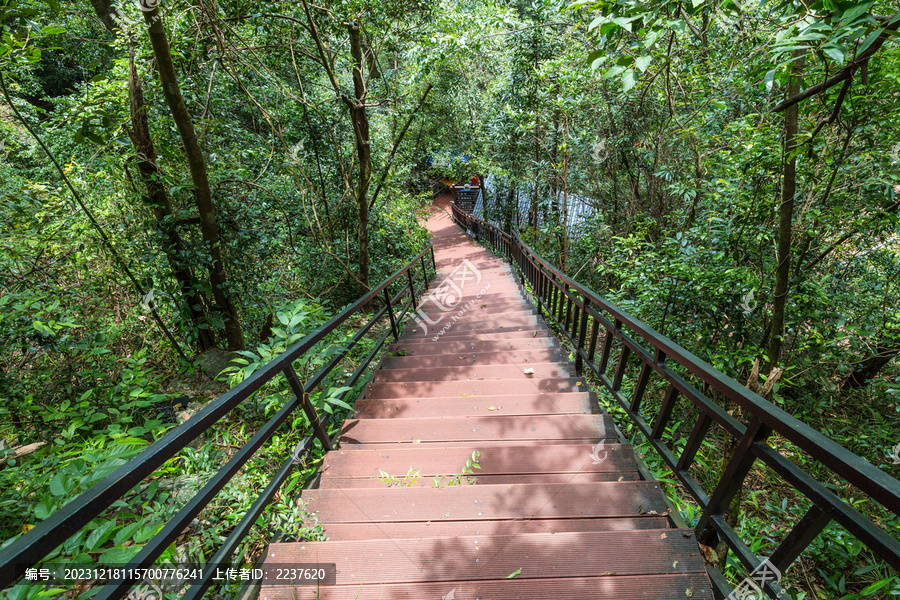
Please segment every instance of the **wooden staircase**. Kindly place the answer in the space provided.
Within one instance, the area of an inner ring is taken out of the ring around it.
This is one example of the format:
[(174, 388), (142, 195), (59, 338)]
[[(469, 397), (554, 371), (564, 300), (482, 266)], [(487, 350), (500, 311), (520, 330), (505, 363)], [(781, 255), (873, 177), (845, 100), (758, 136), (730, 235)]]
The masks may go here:
[[(408, 326), (356, 405), (356, 413), (344, 425), (340, 447), (326, 456), (319, 488), (303, 492), (307, 512), (316, 513), (329, 541), (270, 544), (266, 564), (336, 564), (336, 586), (263, 586), (259, 597), (265, 600), (339, 599), (344, 600), (445, 600), (598, 599), (621, 600), (712, 599), (712, 590), (693, 531), (672, 528), (658, 482), (642, 480), (630, 445), (618, 443), (612, 418), (599, 412), (596, 398), (568, 361), (567, 355), (523, 294), (508, 265), (458, 231), (445, 210), (435, 210), (428, 224), (434, 234), (438, 275), (431, 288), (437, 295), (423, 299), (421, 324)], [(475, 452), (479, 468), (465, 472)]]

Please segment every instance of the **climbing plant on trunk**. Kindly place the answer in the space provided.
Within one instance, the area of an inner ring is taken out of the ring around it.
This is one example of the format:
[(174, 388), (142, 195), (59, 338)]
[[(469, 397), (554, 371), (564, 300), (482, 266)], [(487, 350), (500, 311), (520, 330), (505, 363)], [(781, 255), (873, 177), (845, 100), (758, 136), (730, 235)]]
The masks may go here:
[(201, 233), (210, 256), (209, 279), (212, 295), (223, 319), (228, 348), (234, 350), (243, 350), (245, 343), (238, 312), (228, 286), (223, 259), (217, 219), (206, 168), (206, 162), (195, 131), (191, 117), (183, 98), (175, 71), (171, 53), (159, 9), (156, 7), (143, 13), (149, 29), (149, 36), (155, 59), (163, 93), (183, 143), (193, 185), (193, 195), (199, 215)]

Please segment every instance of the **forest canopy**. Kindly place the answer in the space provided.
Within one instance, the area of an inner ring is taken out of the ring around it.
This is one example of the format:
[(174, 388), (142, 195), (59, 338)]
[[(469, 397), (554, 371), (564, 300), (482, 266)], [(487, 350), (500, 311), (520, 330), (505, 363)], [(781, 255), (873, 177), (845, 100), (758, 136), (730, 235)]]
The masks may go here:
[[(407, 263), (430, 243), (422, 218), (440, 178), (478, 179), (482, 194), (478, 215), (520, 235), (556, 266), (722, 371), (891, 475), (900, 476), (900, 224), (900, 12), (889, 1), (583, 0), (343, 1), (152, 0), (2, 0), (0, 9), (0, 544), (8, 544), (164, 434), (182, 418), (243, 379)], [(170, 489), (142, 491), (143, 509), (66, 541), (58, 556), (128, 560), (175, 510), (171, 501), (228, 457), (285, 398), (274, 392), (167, 467)], [(900, 594), (898, 576), (842, 530), (815, 544), (792, 573), (797, 598), (869, 598)], [(729, 515), (764, 553), (767, 526), (795, 521), (803, 512), (778, 493), (750, 491), (752, 506)], [(245, 507), (264, 485), (265, 455), (209, 511)], [(198, 552), (233, 526), (204, 516), (198, 533), (171, 552)], [(315, 402), (339, 413), (348, 410), (338, 379)], [(247, 562), (257, 557), (265, 542), (262, 526), (241, 550)], [(305, 424), (300, 423), (268, 452), (289, 452)], [(305, 358), (306, 376), (331, 359), (325, 350)], [(207, 364), (235, 358), (225, 381)], [(877, 513), (885, 528), (898, 532), (898, 515)], [(265, 517), (277, 522), (289, 508), (275, 503)], [(720, 447), (703, 455), (718, 471)], [(676, 432), (688, 436), (693, 424), (687, 414)], [(835, 480), (832, 485), (852, 495), (850, 483)]]

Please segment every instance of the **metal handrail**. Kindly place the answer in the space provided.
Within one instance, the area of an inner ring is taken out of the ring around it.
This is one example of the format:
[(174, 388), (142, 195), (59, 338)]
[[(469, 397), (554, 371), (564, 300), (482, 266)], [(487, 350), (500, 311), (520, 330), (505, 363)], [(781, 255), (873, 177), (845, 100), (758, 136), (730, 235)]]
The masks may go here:
[[(139, 552), (126, 567), (136, 569), (153, 565), (155, 561), (240, 469), (298, 408), (303, 409), (311, 423), (312, 434), (304, 437), (211, 560), (209, 564), (222, 564), (229, 559), (264, 509), (290, 474), (298, 459), (306, 455), (317, 438), (326, 451), (332, 448), (326, 430), (332, 415), (322, 420), (308, 397), (358, 341), (387, 313), (391, 316), (390, 329), (383, 334), (361, 364), (344, 384), (349, 387), (355, 384), (391, 334), (395, 340), (399, 337), (398, 324), (406, 313), (415, 307), (416, 301), (437, 271), (433, 246), (429, 245), (401, 269), (239, 384), (207, 405), (187, 421), (176, 427), (94, 486), (69, 502), (4, 549), (0, 550), (0, 590), (12, 585), (58, 546), (103, 512), (190, 443), (209, 429), (230, 411), (279, 375), (283, 373), (294, 395)], [(292, 363), (309, 352), (315, 345), (383, 293), (385, 303), (334, 357), (305, 383), (301, 382)], [(94, 598), (100, 600), (120, 598), (135, 582), (123, 579), (107, 583)], [(183, 598), (200, 598), (212, 582), (213, 573), (206, 570), (204, 580), (194, 582)], [(394, 307), (406, 294), (410, 294), (399, 315), (394, 316)], [(402, 278), (402, 289), (391, 297), (389, 286)], [(422, 282), (415, 284), (417, 268), (422, 273)]]
[[(695, 528), (698, 540), (710, 544), (717, 539), (725, 542), (750, 572), (763, 563), (724, 519), (724, 512), (740, 490), (755, 460), (760, 459), (813, 504), (767, 560), (782, 573), (832, 520), (840, 524), (894, 569), (900, 570), (900, 542), (766, 442), (773, 433), (779, 434), (893, 513), (900, 516), (900, 482), (747, 388), (565, 274), (543, 258), (515, 234), (509, 234), (451, 204), (453, 219), (478, 239), (483, 238), (501, 254), (514, 262), (532, 291), (540, 311), (559, 327), (576, 349), (576, 372), (581, 373), (585, 364), (593, 371), (704, 512)], [(736, 441), (735, 448), (713, 492), (709, 496), (689, 471), (712, 424), (716, 423)], [(701, 412), (680, 455), (676, 456), (662, 438), (679, 397), (686, 399)], [(740, 422), (667, 365), (669, 359), (744, 411), (747, 423)], [(662, 402), (651, 423), (640, 412), (643, 396), (653, 372), (668, 384)], [(631, 354), (640, 360), (641, 368), (631, 397), (625, 397), (620, 390)], [(732, 591), (718, 571), (713, 579), (723, 597)], [(776, 582), (768, 582), (763, 589), (773, 599), (782, 591)], [(615, 341), (621, 349), (611, 378), (608, 374)], [(599, 349), (600, 327), (605, 332)]]

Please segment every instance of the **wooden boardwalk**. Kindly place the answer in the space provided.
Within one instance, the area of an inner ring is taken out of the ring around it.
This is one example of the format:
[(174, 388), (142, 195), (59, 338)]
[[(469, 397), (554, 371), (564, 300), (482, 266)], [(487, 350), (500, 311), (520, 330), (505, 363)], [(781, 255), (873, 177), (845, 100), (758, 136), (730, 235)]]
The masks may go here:
[[(319, 488), (303, 492), (308, 511), (316, 513), (329, 541), (271, 544), (266, 560), (271, 565), (336, 563), (336, 586), (263, 587), (260, 597), (266, 600), (444, 600), (602, 599), (617, 600), (712, 599), (712, 591), (693, 531), (672, 528), (659, 484), (641, 479), (630, 445), (618, 443), (610, 416), (598, 413), (596, 398), (574, 371), (564, 351), (522, 293), (508, 264), (473, 242), (450, 219), (443, 196), (427, 222), (434, 235), (438, 276), (421, 307), (423, 324), (409, 326), (356, 405), (357, 412), (345, 424), (340, 447), (326, 456)], [(467, 476), (464, 466), (476, 451), (480, 468)]]

